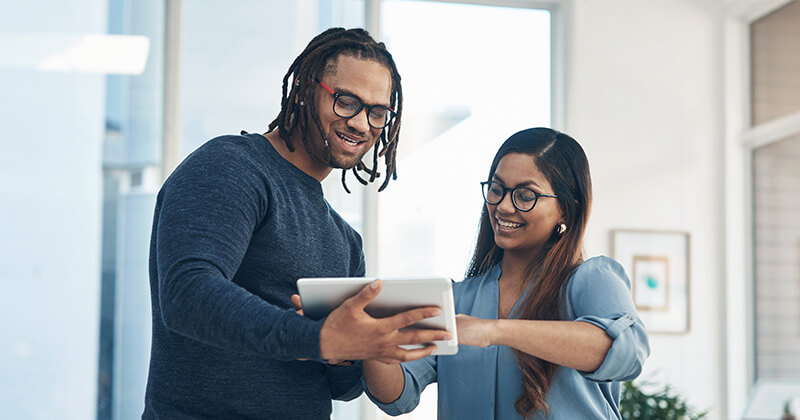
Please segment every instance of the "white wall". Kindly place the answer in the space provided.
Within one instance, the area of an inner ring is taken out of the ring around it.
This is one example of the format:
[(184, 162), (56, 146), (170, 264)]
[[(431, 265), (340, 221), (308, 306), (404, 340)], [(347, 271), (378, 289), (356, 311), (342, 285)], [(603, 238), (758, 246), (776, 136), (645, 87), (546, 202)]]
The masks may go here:
[(588, 255), (610, 254), (610, 229), (619, 228), (686, 231), (690, 233), (690, 332), (679, 335), (651, 335), (651, 355), (640, 378), (668, 384), (687, 397), (692, 406), (711, 410), (709, 420), (725, 419), (724, 376), (724, 322), (720, 315), (724, 295), (723, 214), (721, 72), (721, 19), (718, 3), (681, 0), (638, 1), (634, 0), (575, 0), (566, 4), (566, 131), (583, 143), (590, 161), (594, 184), (594, 205), (586, 241)]

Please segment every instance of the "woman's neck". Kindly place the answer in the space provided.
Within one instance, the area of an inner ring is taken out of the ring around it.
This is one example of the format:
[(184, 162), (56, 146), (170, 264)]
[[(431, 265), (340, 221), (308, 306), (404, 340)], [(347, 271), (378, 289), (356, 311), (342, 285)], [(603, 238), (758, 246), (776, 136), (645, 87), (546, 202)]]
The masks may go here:
[(531, 257), (532, 253), (518, 254), (505, 252), (500, 263), (502, 281), (517, 284), (521, 289), (527, 282), (527, 278), (530, 274), (528, 270), (530, 266), (538, 257), (535, 253), (533, 257)]

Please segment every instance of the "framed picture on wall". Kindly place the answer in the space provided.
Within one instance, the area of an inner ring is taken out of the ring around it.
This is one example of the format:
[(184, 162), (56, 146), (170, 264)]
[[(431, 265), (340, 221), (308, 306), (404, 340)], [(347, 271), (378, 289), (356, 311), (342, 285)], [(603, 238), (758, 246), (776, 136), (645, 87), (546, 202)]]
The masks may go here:
[(689, 236), (688, 232), (615, 229), (611, 231), (612, 253), (613, 257), (622, 264), (630, 278), (632, 296), (638, 312), (648, 331), (654, 333), (687, 333), (690, 326), (689, 297)]

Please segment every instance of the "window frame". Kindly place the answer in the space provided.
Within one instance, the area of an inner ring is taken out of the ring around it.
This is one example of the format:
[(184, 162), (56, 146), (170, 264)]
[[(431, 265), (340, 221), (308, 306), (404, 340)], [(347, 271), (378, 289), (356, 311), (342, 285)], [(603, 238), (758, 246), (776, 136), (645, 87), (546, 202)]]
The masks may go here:
[(721, 312), (725, 319), (725, 341), (726, 374), (725, 411), (720, 418), (741, 418), (754, 395), (756, 355), (755, 342), (755, 282), (754, 245), (753, 169), (752, 154), (757, 149), (800, 133), (800, 111), (754, 126), (751, 119), (751, 25), (760, 18), (788, 4), (792, 0), (745, 0), (731, 5), (723, 10), (721, 63), (723, 76), (722, 97), (724, 116), (723, 135), (725, 224), (723, 234), (725, 261), (721, 287), (725, 292), (724, 307)]

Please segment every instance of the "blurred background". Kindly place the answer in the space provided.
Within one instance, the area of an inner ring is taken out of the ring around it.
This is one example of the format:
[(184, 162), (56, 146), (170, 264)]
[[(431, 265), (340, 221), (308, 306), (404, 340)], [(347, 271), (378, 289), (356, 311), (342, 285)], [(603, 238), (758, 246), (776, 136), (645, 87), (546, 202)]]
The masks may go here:
[[(678, 319), (677, 326), (650, 332), (652, 354), (639, 381), (669, 386), (710, 419), (779, 419), (784, 409), (800, 405), (800, 0), (573, 0), (553, 1), (271, 0), (1, 0), (0, 9), (0, 391), (3, 419), (140, 419), (151, 342), (147, 260), (153, 204), (161, 182), (184, 156), (212, 137), (242, 131), (263, 132), (278, 112), (282, 75), (312, 37), (331, 26), (365, 27), (393, 53), (403, 80), (405, 102), (396, 181), (380, 194), (348, 177), (351, 194), (344, 193), (336, 172), (324, 184), (329, 201), (364, 236), (369, 275), (440, 274), (461, 281), (471, 252), (482, 201), (478, 183), (485, 179), (496, 148), (512, 133), (528, 127), (551, 126), (575, 137), (587, 151), (594, 181), (594, 204), (585, 243), (586, 256), (618, 254), (620, 233), (685, 237), (681, 307), (663, 315)], [(385, 417), (364, 398), (334, 405), (334, 419), (378, 420)], [(408, 419), (435, 419), (437, 393), (432, 385)]]

